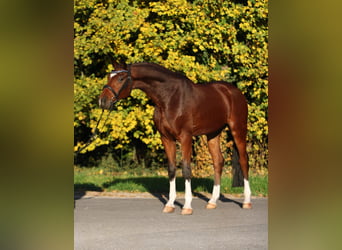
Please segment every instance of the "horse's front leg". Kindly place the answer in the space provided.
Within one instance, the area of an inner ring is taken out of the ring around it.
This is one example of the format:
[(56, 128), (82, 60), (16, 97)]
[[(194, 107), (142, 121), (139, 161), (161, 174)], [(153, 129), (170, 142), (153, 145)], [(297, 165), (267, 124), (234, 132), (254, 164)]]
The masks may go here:
[(191, 162), (192, 142), (192, 136), (190, 135), (186, 135), (181, 138), (182, 161), (182, 173), (185, 180), (185, 203), (182, 210), (182, 215), (191, 215), (193, 211), (191, 205), (192, 200), (191, 181), (192, 172), (191, 171)]
[(169, 186), (169, 199), (165, 206), (163, 210), (164, 213), (171, 213), (175, 211), (175, 208), (174, 204), (176, 197), (176, 142), (165, 137), (161, 137), (168, 160), (168, 166)]

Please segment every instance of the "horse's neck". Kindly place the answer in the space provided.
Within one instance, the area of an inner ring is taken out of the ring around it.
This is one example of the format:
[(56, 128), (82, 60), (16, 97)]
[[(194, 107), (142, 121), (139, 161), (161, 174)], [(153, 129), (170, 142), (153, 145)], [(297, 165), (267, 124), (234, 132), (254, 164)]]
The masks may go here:
[(138, 68), (136, 71), (132, 72), (132, 76), (133, 78), (134, 84), (133, 88), (142, 90), (157, 106), (161, 107), (165, 107), (172, 97), (179, 94), (179, 88), (182, 83), (182, 80), (176, 79), (169, 77), (165, 76), (162, 72), (159, 72), (147, 69)]
[(170, 98), (176, 94), (177, 94), (178, 89), (174, 87), (176, 86), (171, 86), (164, 82), (154, 81), (156, 80), (150, 81), (135, 80), (135, 85), (133, 88), (142, 90), (154, 103), (156, 105), (160, 107), (165, 107), (167, 102), (169, 102)]

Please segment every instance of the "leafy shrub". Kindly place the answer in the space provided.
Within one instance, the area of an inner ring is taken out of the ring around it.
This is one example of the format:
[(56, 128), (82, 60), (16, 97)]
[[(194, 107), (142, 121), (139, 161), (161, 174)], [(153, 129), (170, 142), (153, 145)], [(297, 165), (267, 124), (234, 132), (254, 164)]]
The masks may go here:
[[(187, 1), (183, 0), (150, 1), (138, 0), (76, 0), (74, 7), (74, 23), (75, 37), (74, 41), (75, 69), (75, 103), (74, 108), (75, 150), (83, 146), (95, 126), (101, 112), (98, 108), (97, 99), (106, 80), (106, 75), (113, 67), (110, 61), (123, 59), (128, 63), (145, 61), (158, 63), (169, 69), (183, 73), (196, 83), (218, 80), (224, 80), (232, 83), (241, 89), (248, 101), (249, 110), (248, 129), (249, 158), (251, 166), (267, 165), (268, 128), (267, 124), (268, 92), (268, 71), (267, 57), (268, 36), (267, 23), (268, 17), (267, 0), (224, 1), (204, 0)], [(133, 148), (137, 141), (144, 144), (149, 151), (155, 154), (156, 161), (160, 162), (164, 160), (160, 138), (152, 122), (154, 107), (141, 90), (134, 90), (131, 97), (118, 103), (111, 115), (108, 123), (100, 132), (104, 135), (99, 137), (81, 153), (92, 151), (103, 145), (114, 143), (116, 149), (125, 148)], [(195, 161), (201, 165), (208, 161), (208, 154), (201, 150), (203, 142), (200, 138), (196, 143), (197, 152)], [(225, 146), (228, 141), (222, 137)], [(230, 155), (225, 154), (228, 163)], [(199, 165), (196, 170), (200, 171)]]

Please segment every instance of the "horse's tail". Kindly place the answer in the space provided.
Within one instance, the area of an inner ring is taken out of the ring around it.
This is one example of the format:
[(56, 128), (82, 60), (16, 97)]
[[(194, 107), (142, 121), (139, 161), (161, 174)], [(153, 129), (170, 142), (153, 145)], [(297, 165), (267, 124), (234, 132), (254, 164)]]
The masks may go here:
[(233, 146), (232, 159), (232, 170), (233, 174), (232, 187), (241, 187), (244, 185), (243, 176), (241, 168), (239, 161), (239, 156), (238, 151), (236, 147), (235, 142)]

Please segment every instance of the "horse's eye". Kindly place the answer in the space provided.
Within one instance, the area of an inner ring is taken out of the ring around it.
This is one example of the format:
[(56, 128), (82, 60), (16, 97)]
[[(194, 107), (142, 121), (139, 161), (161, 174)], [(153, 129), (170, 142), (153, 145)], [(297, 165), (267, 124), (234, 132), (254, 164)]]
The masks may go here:
[(119, 77), (118, 81), (121, 82), (123, 81), (123, 77)]

